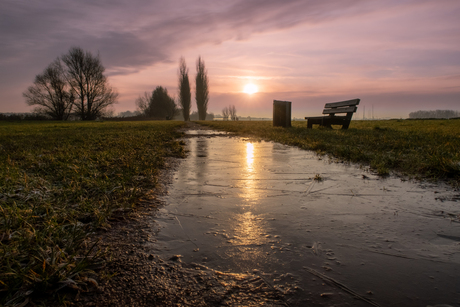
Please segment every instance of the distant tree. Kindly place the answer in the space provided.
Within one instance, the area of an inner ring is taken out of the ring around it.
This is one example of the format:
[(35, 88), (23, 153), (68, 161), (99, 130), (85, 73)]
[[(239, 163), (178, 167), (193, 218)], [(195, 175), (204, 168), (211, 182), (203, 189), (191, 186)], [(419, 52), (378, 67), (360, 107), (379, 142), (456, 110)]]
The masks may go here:
[(222, 114), (223, 120), (227, 121), (229, 118), (229, 111), (228, 107), (224, 107), (222, 111)]
[(156, 119), (172, 119), (176, 114), (177, 107), (174, 99), (169, 96), (167, 89), (160, 86), (157, 86), (155, 90), (150, 95), (146, 92), (136, 100), (136, 104), (140, 112), (144, 114), (144, 116)]
[(199, 117), (199, 120), (206, 120), (207, 109), (209, 97), (209, 84), (207, 74), (207, 70), (206, 70), (204, 61), (202, 60), (200, 55), (197, 61), (196, 66), (197, 73), (196, 78), (196, 86), (195, 97), (197, 105)]
[(409, 118), (422, 118), (420, 119), (427, 118), (449, 118), (460, 117), (460, 112), (452, 110), (433, 110), (429, 111), (419, 110), (420, 111), (412, 112), (409, 114)]
[(26, 99), (26, 103), (31, 106), (38, 106), (36, 109), (36, 113), (44, 115), (56, 120), (67, 120), (71, 112), (74, 101), (74, 96), (69, 85), (66, 80), (65, 76), (65, 72), (60, 59), (55, 59), (43, 72), (35, 77), (34, 84), (27, 89), (23, 94)]
[(135, 103), (137, 107), (137, 111), (141, 114), (145, 116), (148, 116), (148, 109), (150, 104), (151, 94), (147, 93), (149, 92), (144, 92), (144, 94), (140, 96), (136, 99)]
[(112, 87), (108, 83), (107, 77), (103, 75), (105, 70), (100, 60), (99, 56), (93, 56), (90, 52), (86, 52), (77, 47), (72, 47), (69, 52), (61, 57), (66, 66), (66, 73), (67, 81), (70, 85), (76, 97), (75, 108), (77, 114), (83, 120), (90, 120), (95, 119), (103, 114), (104, 109), (116, 103), (118, 95)]
[[(197, 111), (193, 111), (190, 116), (190, 120), (192, 121), (196, 121), (199, 120), (199, 113)], [(206, 115), (206, 119), (209, 120), (213, 120), (215, 116), (214, 115), (212, 112), (211, 113), (207, 113)]]
[(127, 110), (129, 111), (119, 112), (117, 116), (123, 118), (128, 117), (132, 117), (140, 115), (140, 112), (138, 111), (131, 111)]
[(229, 111), (229, 115), (231, 119), (232, 120), (234, 120), (232, 121), (238, 120), (237, 116), (236, 112), (237, 113), (236, 107), (234, 105), (230, 105), (228, 109)]
[(191, 98), (191, 92), (189, 80), (188, 75), (188, 69), (185, 62), (185, 59), (181, 56), (179, 66), (179, 102), (182, 109), (182, 113), (185, 121), (190, 121)]
[(115, 114), (115, 110), (112, 108), (107, 108), (103, 110), (100, 114), (101, 117), (106, 118), (112, 118), (116, 117)]

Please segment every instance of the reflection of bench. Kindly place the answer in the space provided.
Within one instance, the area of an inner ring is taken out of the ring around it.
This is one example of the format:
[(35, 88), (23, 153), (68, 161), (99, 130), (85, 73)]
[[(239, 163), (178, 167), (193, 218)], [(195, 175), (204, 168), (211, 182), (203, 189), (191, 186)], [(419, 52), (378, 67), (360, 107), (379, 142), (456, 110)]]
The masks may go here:
[[(312, 128), (312, 125), (317, 124), (328, 128), (332, 128), (331, 125), (342, 125), (342, 129), (348, 129), (353, 113), (356, 112), (360, 99), (354, 99), (345, 101), (332, 103), (327, 103), (324, 108), (322, 114), (327, 114), (327, 116), (311, 117), (305, 117), (306, 120), (308, 120), (307, 124), (307, 128)], [(341, 113), (346, 113), (346, 116), (335, 116)]]

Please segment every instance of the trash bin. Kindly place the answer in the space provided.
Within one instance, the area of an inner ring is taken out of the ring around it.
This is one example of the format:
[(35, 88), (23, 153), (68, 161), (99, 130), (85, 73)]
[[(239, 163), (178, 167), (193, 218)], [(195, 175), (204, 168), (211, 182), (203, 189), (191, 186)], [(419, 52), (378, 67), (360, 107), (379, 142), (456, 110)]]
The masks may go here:
[(273, 126), (290, 127), (291, 127), (291, 102), (289, 101), (284, 101), (274, 100), (273, 103)]

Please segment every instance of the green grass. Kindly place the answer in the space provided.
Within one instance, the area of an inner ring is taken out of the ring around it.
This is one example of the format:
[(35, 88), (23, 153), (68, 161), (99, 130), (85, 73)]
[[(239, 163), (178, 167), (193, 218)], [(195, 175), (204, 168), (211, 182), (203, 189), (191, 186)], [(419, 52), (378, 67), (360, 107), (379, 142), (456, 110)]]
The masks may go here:
[(315, 151), (319, 154), (328, 154), (338, 159), (369, 165), (378, 175), (388, 175), (391, 171), (395, 171), (403, 175), (419, 179), (446, 180), (457, 186), (460, 182), (460, 120), (383, 120), (379, 121), (352, 121), (349, 130), (332, 129), (306, 129), (306, 121), (294, 121), (291, 128), (273, 127), (271, 121), (241, 121), (237, 122), (225, 121), (209, 121), (200, 123), (216, 129), (234, 132), (240, 135), (256, 137)]
[(20, 122), (14, 123), (0, 122), (0, 305), (5, 304), (13, 305), (22, 302), (35, 293), (54, 293), (61, 287), (79, 287), (88, 281), (88, 275), (101, 258), (97, 246), (88, 245), (90, 235), (96, 228), (109, 227), (109, 219), (113, 214), (127, 211), (135, 207), (142, 198), (148, 198), (158, 179), (159, 170), (164, 167), (165, 157), (181, 157), (185, 155), (183, 144), (176, 139), (181, 135), (176, 130), (183, 123), (170, 121), (150, 122), (123, 122), (63, 123), (59, 122), (33, 123)]

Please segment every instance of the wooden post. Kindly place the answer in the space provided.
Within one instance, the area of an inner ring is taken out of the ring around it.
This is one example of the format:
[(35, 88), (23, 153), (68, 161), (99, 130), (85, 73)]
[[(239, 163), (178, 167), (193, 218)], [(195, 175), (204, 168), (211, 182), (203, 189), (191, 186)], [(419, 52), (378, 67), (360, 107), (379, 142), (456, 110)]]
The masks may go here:
[(284, 101), (274, 100), (273, 103), (273, 125), (274, 127), (278, 126), (285, 127), (291, 127), (291, 107), (292, 103), (288, 101)]

